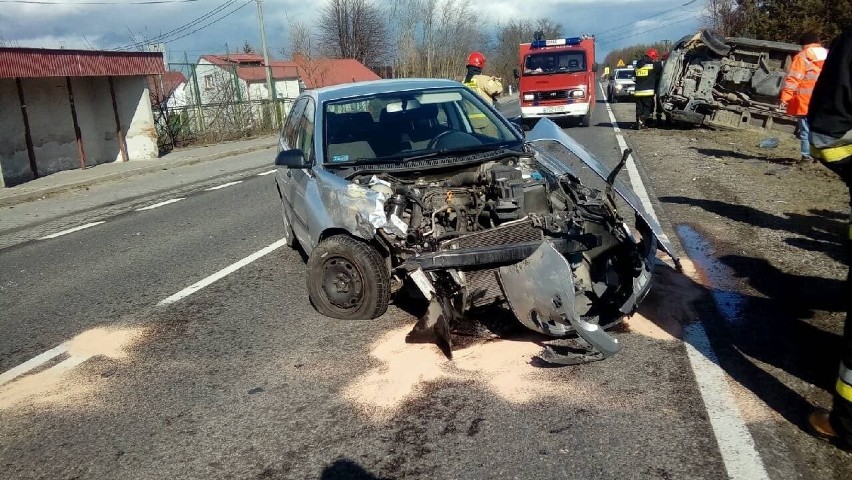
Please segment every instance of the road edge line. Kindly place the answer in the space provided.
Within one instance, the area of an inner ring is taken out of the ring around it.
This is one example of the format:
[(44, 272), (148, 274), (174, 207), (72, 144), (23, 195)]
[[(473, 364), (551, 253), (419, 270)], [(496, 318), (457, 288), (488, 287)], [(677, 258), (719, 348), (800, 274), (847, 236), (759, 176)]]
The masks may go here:
[(23, 375), (37, 368), (51, 360), (67, 352), (68, 348), (67, 343), (63, 343), (32, 358), (8, 370), (0, 375), (0, 386), (10, 382)]
[[(752, 436), (745, 423), (727, 384), (726, 374), (719, 364), (718, 360), (702, 322), (685, 325), (683, 338), (688, 358), (724, 464), (729, 478), (737, 480), (768, 480), (769, 477)], [(658, 218), (631, 154), (626, 165), (630, 182), (648, 213), (656, 219)], [(624, 151), (628, 147), (608, 101), (603, 100), (620, 148)], [(602, 94), (606, 97), (603, 85), (598, 83)]]
[(201, 280), (164, 299), (157, 303), (157, 306), (163, 306), (175, 303), (217, 281), (247, 265), (280, 248), (288, 243), (286, 239), (280, 239), (272, 244), (236, 262)]

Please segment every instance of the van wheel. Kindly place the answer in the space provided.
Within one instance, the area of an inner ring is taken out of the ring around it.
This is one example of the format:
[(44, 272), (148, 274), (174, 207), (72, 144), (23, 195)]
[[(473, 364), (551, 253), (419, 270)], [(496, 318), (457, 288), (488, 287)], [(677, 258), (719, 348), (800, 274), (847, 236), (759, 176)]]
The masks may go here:
[(390, 298), (390, 275), (384, 260), (376, 250), (367, 244), (347, 235), (335, 235), (324, 240), (312, 251), (307, 263), (307, 285), (310, 301), (319, 313), (334, 318), (351, 320), (360, 319), (371, 319), (381, 316), (387, 309)]
[(591, 118), (591, 112), (589, 112), (580, 119), (579, 125), (582, 127), (588, 127), (590, 126)]

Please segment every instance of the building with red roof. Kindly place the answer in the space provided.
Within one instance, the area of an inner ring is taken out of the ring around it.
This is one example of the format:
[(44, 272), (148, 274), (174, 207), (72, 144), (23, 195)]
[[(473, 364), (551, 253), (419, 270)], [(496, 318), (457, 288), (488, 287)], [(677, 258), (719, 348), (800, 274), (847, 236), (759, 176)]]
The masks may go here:
[(157, 134), (152, 113), (147, 77), (164, 73), (163, 53), (101, 51), (28, 48), (0, 48), (0, 123), (0, 187), (16, 185), (41, 176), (72, 168), (84, 168), (107, 162), (146, 159), (158, 156)]
[[(202, 55), (196, 67), (196, 74), (203, 103), (222, 101), (223, 97), (229, 101), (238, 100), (266, 100), (270, 98), (267, 89), (266, 67), (262, 56), (255, 54), (230, 54), (226, 55)], [(310, 89), (351, 82), (374, 80), (381, 78), (355, 59), (310, 58), (300, 55), (294, 55), (293, 61), (270, 60), (270, 68), (277, 99), (291, 99), (296, 97), (302, 89)]]

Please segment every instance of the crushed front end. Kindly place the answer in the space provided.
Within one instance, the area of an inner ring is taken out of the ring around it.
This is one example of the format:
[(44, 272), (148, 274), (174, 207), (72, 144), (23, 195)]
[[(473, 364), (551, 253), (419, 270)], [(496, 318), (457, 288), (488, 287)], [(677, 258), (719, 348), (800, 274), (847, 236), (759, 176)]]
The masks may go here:
[[(471, 310), (496, 304), (509, 307), (523, 326), (539, 333), (558, 338), (576, 337), (582, 348), (579, 353), (559, 354), (550, 347), (540, 357), (550, 363), (570, 364), (606, 358), (621, 349), (617, 340), (604, 331), (632, 312), (648, 290), (658, 244), (659, 225), (642, 210), (632, 191), (612, 175), (605, 191), (585, 187), (571, 171), (567, 162), (537, 144), (544, 140), (559, 142), (604, 179), (610, 172), (550, 121), (542, 121), (529, 135), (525, 152), (492, 152), (491, 158), (449, 171), (443, 169), (377, 174), (369, 172), (351, 177), (355, 183), (386, 192), (388, 222), (377, 230), (377, 239), (388, 252), (398, 289), (405, 280), (411, 281), (430, 302), (427, 312), (410, 333), (409, 341), (436, 341), (448, 356), (452, 355), (451, 327)], [(614, 191), (636, 210), (635, 233), (618, 213)]]

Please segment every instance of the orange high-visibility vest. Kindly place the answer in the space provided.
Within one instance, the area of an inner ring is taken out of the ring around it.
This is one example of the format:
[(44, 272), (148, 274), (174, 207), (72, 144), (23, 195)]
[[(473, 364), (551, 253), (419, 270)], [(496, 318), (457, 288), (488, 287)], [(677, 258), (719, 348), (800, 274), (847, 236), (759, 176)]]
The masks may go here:
[(815, 85), (829, 51), (819, 44), (815, 43), (804, 46), (802, 51), (795, 56), (781, 93), (780, 100), (787, 104), (786, 114), (800, 116), (808, 115), (808, 107)]

